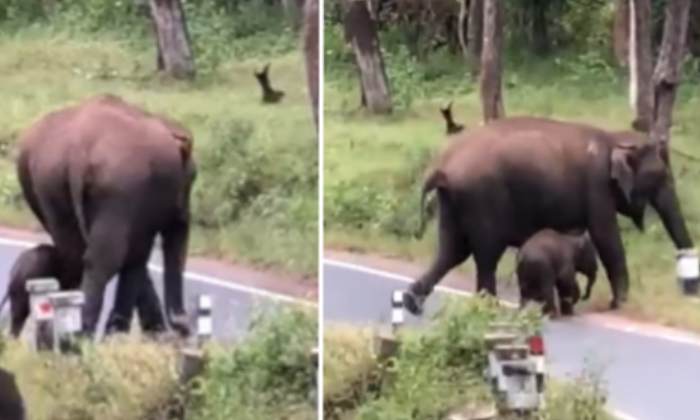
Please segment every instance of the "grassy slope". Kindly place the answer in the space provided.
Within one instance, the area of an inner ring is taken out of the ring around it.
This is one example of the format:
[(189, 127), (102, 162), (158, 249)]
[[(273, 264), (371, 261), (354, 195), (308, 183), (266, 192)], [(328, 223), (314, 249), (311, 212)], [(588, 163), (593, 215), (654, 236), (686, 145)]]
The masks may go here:
[[(256, 160), (250, 164), (272, 161), (281, 153), (291, 155), (278, 164), (281, 168), (300, 165), (294, 161), (292, 153), (313, 154), (313, 130), (300, 52), (293, 52), (268, 58), (223, 61), (214, 75), (191, 87), (153, 80), (150, 73), (154, 63), (153, 52), (140, 50), (109, 34), (71, 35), (67, 32), (43, 27), (37, 27), (0, 38), (0, 140), (5, 151), (12, 143), (17, 132), (37, 117), (54, 108), (102, 92), (111, 92), (185, 123), (194, 133), (198, 158), (225, 152), (220, 134), (232, 136), (242, 123), (249, 122), (255, 126), (247, 144)], [(273, 204), (257, 203), (262, 207), (269, 207), (269, 212), (260, 212), (251, 205), (235, 220), (227, 220), (216, 228), (206, 229), (196, 225), (193, 234), (192, 252), (263, 266), (269, 266), (306, 275), (314, 275), (317, 267), (317, 199), (313, 191), (293, 191), (292, 198), (275, 200), (275, 188), (293, 190), (297, 185), (274, 185), (273, 173), (266, 187)], [(195, 212), (220, 212), (227, 196), (224, 183), (241, 182), (247, 175), (241, 170), (235, 172), (238, 161), (225, 157), (221, 168), (211, 168), (201, 165), (197, 188), (210, 202), (195, 198)], [(35, 219), (25, 210), (12, 205), (17, 189), (11, 162), (6, 155), (0, 161), (1, 192), (0, 222), (25, 227)], [(260, 93), (252, 72), (263, 64), (263, 59), (272, 63), (271, 75), (273, 84), (287, 92), (284, 102), (277, 106), (263, 106), (260, 102)]]
[[(492, 401), (492, 395), (482, 375), (487, 362), (482, 338), (490, 322), (512, 322), (521, 327), (520, 331), (524, 333), (538, 324), (532, 322), (534, 312), (519, 317), (514, 313), (478, 300), (453, 299), (443, 306), (443, 311), (431, 321), (432, 325), (419, 333), (414, 330), (400, 331), (401, 349), (394, 361), (390, 374), (384, 373), (378, 365), (373, 350), (373, 337), (375, 332), (370, 329), (335, 323), (326, 324), (324, 330), (324, 419), (365, 420), (376, 419), (415, 420), (447, 418), (448, 413), (470, 404), (482, 407)], [(570, 382), (564, 383), (547, 380), (547, 407), (539, 418), (554, 419), (582, 419), (587, 418), (608, 419), (601, 411), (606, 391), (598, 375), (602, 373), (594, 363), (572, 377)]]
[[(157, 344), (135, 336), (114, 336), (97, 346), (85, 345), (81, 358), (68, 358), (50, 353), (36, 353), (23, 342), (15, 341), (3, 343), (0, 336), (0, 366), (14, 373), (25, 402), (28, 420), (60, 420), (93, 419), (110, 420), (168, 418), (166, 410), (177, 408), (183, 400), (171, 401), (177, 389), (176, 347), (166, 343)], [(260, 313), (244, 341), (231, 344), (213, 343), (205, 348), (208, 362), (186, 402), (188, 420), (249, 420), (286, 418), (292, 420), (311, 420), (317, 418), (316, 405), (308, 398), (314, 387), (314, 369), (308, 359), (309, 348), (317, 342), (317, 318), (314, 311), (289, 307), (268, 307), (268, 311)]]
[[(442, 81), (427, 83), (410, 93), (411, 106), (400, 110), (390, 119), (363, 116), (354, 109), (358, 96), (347, 80), (327, 81), (325, 87), (325, 131), (324, 184), (325, 246), (339, 249), (358, 250), (414, 260), (425, 263), (432, 257), (435, 239), (434, 225), (419, 242), (393, 232), (408, 232), (417, 225), (419, 190), (414, 178), (422, 175), (421, 157), (426, 150), (436, 150), (444, 140), (444, 125), (437, 108), (454, 99), (453, 111), (458, 121), (472, 127), (478, 124), (481, 116), (478, 93), (460, 77), (448, 77)], [(618, 77), (577, 78), (565, 69), (554, 69), (550, 62), (538, 67), (517, 71), (507, 67), (504, 94), (507, 114), (543, 115), (567, 120), (584, 121), (611, 128), (626, 128), (631, 120), (625, 85)], [(627, 312), (637, 317), (700, 330), (699, 304), (679, 297), (675, 286), (674, 249), (654, 212), (647, 212), (647, 233), (633, 232), (627, 220), (621, 220), (631, 277), (631, 305)], [(685, 84), (676, 108), (672, 148), (700, 158), (700, 127), (695, 118), (700, 102), (700, 89), (697, 85)], [(692, 237), (700, 241), (700, 196), (694, 188), (700, 176), (700, 163), (674, 152), (672, 157), (682, 206)], [(411, 70), (390, 68), (389, 73), (394, 76), (395, 92), (404, 95), (406, 82), (400, 78)], [(600, 305), (602, 296), (608, 300), (609, 288), (603, 274), (593, 305)], [(505, 257), (498, 271), (503, 274), (511, 273), (512, 258)], [(451, 74), (462, 64), (452, 61)], [(473, 271), (473, 260), (468, 260), (466, 270)], [(378, 188), (379, 194), (368, 198)], [(353, 216), (362, 222), (355, 223)]]

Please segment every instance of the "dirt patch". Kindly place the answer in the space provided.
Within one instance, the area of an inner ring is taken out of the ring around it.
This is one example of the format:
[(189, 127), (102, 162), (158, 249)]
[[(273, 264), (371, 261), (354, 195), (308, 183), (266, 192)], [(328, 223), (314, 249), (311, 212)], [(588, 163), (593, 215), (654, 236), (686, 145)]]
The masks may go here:
[[(271, 270), (262, 270), (250, 268), (242, 265), (221, 262), (200, 257), (188, 257), (187, 270), (234, 283), (296, 298), (317, 302), (318, 298), (317, 282), (307, 278), (297, 277)], [(26, 231), (0, 225), (0, 237), (19, 241), (38, 242), (51, 242), (49, 236), (40, 230)]]

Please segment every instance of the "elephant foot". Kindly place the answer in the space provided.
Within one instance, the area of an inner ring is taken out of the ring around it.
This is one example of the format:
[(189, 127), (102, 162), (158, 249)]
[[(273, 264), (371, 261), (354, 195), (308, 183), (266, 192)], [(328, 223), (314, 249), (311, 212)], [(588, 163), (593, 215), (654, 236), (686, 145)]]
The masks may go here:
[(570, 302), (566, 300), (562, 300), (561, 302), (560, 300), (560, 312), (562, 316), (573, 316), (574, 314), (574, 305)]
[(111, 335), (117, 333), (128, 333), (130, 328), (131, 319), (127, 319), (127, 318), (115, 313), (112, 313), (105, 326), (105, 336)]
[(403, 300), (404, 306), (407, 311), (414, 316), (421, 316), (424, 311), (424, 304), (426, 297), (415, 294), (414, 292), (409, 290), (405, 292)]
[(621, 308), (622, 304), (619, 299), (612, 299), (609, 305), (609, 309), (615, 311), (613, 310), (617, 310)]
[(183, 338), (188, 338), (191, 334), (189, 322), (188, 318), (186, 314), (174, 314), (170, 316), (170, 322), (172, 329), (176, 332)]

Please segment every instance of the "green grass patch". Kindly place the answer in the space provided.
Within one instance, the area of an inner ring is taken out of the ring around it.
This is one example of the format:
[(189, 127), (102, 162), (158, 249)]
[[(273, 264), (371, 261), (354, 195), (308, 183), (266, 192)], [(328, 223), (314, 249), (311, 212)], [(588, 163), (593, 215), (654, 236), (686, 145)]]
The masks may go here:
[[(373, 329), (355, 327), (343, 324), (326, 323), (324, 327), (324, 419), (370, 419), (422, 420), (447, 418), (448, 414), (467, 405), (477, 406), (494, 402), (489, 387), (482, 374), (487, 364), (485, 345), (482, 339), (491, 322), (513, 322), (524, 333), (540, 327), (538, 319), (533, 310), (518, 313), (500, 308), (488, 299), (449, 299), (425, 330), (404, 330), (399, 333), (401, 344), (398, 354), (392, 359), (393, 366), (389, 371), (378, 363), (372, 349)], [(596, 371), (590, 369), (566, 382), (547, 380), (547, 406), (539, 419), (605, 419), (610, 418), (602, 411), (606, 392)]]
[(32, 351), (25, 342), (13, 341), (5, 343), (0, 354), (0, 366), (14, 374), (25, 402), (28, 420), (76, 420), (169, 419), (184, 408), (185, 420), (257, 420), (263, 418), (285, 418), (295, 420), (313, 420), (317, 418), (315, 403), (312, 399), (315, 371), (309, 360), (309, 350), (317, 341), (317, 317), (315, 311), (281, 306), (256, 314), (245, 339), (232, 345), (213, 343), (205, 348), (206, 368), (187, 388), (179, 386), (176, 368), (177, 354), (173, 345), (144, 340), (135, 336), (116, 336), (98, 345), (84, 345), (82, 356), (71, 358)]
[[(436, 236), (433, 222), (421, 240), (412, 239), (412, 234), (418, 226), (420, 185), (428, 160), (447, 141), (439, 108), (452, 100), (456, 120), (470, 128), (480, 124), (481, 111), (477, 85), (465, 76), (466, 68), (463, 59), (438, 52), (421, 62), (409, 57), (400, 46), (388, 42), (383, 46), (396, 110), (392, 117), (368, 116), (360, 108), (355, 70), (342, 53), (338, 27), (326, 27), (326, 55), (324, 151), (324, 230), (326, 247), (373, 253), (413, 260), (425, 264), (434, 256)], [(536, 115), (589, 123), (612, 129), (628, 128), (632, 118), (627, 95), (627, 85), (622, 74), (593, 51), (587, 55), (560, 54), (553, 59), (519, 60), (509, 54), (504, 61), (504, 98), (507, 115)], [(700, 330), (700, 304), (681, 297), (675, 281), (675, 251), (656, 214), (650, 209), (647, 214), (647, 231), (643, 234), (634, 231), (628, 220), (620, 218), (631, 277), (630, 304), (625, 312), (637, 318)], [(672, 135), (672, 163), (683, 212), (692, 237), (700, 241), (700, 195), (695, 184), (700, 176), (700, 125), (694, 123), (700, 102), (700, 86), (695, 73), (688, 73), (676, 105)], [(603, 274), (589, 308), (596, 308), (609, 299), (609, 288)], [(511, 256), (505, 256), (498, 273), (507, 274), (512, 270)], [(474, 272), (471, 258), (461, 269)]]
[[(35, 221), (24, 205), (14, 173), (12, 154), (17, 133), (46, 112), (99, 93), (110, 92), (182, 123), (193, 132), (199, 175), (193, 195), (193, 229), (192, 252), (311, 277), (316, 276), (318, 245), (318, 150), (308, 97), (298, 35), (275, 10), (245, 3), (240, 9), (229, 11), (216, 9), (212, 6), (188, 7), (188, 21), (199, 72), (198, 80), (192, 84), (169, 81), (155, 75), (154, 41), (147, 22), (127, 9), (126, 2), (71, 2), (40, 19), (31, 13), (34, 0), (8, 7), (17, 18), (2, 23), (0, 33), (0, 136), (0, 223), (26, 227)], [(261, 93), (253, 75), (266, 61), (271, 63), (271, 79), (274, 86), (287, 92), (283, 102), (273, 106), (261, 104)]]

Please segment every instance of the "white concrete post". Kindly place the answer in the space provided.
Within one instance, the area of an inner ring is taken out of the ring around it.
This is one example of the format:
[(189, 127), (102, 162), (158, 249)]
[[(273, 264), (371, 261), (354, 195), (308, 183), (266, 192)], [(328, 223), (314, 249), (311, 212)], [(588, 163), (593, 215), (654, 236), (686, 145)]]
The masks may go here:
[(678, 250), (676, 257), (676, 277), (681, 293), (685, 296), (698, 296), (700, 293), (700, 264), (697, 249), (686, 249), (684, 250)]
[(72, 351), (75, 337), (82, 329), (82, 308), (85, 302), (85, 297), (82, 291), (77, 290), (73, 291), (55, 292), (48, 296), (54, 309), (54, 351), (61, 353), (67, 353)]
[(34, 321), (34, 332), (31, 341), (32, 346), (36, 351), (51, 350), (54, 346), (54, 335), (53, 330), (54, 312), (52, 304), (49, 298), (50, 294), (59, 290), (60, 286), (56, 279), (48, 278), (43, 279), (36, 279), (27, 281), (26, 286), (26, 290), (29, 294), (30, 312), (31, 317)]

